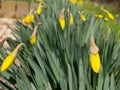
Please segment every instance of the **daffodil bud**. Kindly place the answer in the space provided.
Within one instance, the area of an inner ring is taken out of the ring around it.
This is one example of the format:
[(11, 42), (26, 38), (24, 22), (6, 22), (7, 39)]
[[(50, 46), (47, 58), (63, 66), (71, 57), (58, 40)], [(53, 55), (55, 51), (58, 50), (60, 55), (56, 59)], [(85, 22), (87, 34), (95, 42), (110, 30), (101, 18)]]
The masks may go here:
[(86, 21), (86, 17), (79, 11), (78, 12), (82, 21), (85, 22)]
[(28, 25), (32, 23), (34, 19), (34, 15), (28, 14), (24, 19), (24, 23)]
[(36, 11), (37, 14), (40, 15), (42, 11), (42, 6), (39, 6)]
[(72, 25), (74, 23), (74, 19), (72, 13), (70, 15), (70, 24)]
[(99, 50), (99, 49), (95, 43), (94, 38), (92, 35), (90, 38), (90, 52), (93, 54), (97, 54)]
[(78, 6), (82, 6), (83, 4), (83, 0), (78, 0), (77, 2)]
[(43, 10), (41, 9), (46, 7), (46, 4), (41, 2), (40, 3), (36, 11), (37, 14), (40, 15), (42, 11)]
[(59, 19), (59, 22), (62, 30), (66, 29), (65, 28), (65, 23), (64, 14), (65, 8), (63, 8), (58, 19)]
[(70, 0), (70, 1), (72, 4), (76, 4), (77, 0)]
[(114, 20), (115, 19), (113, 15), (111, 14), (113, 13), (111, 13), (107, 10), (106, 9), (102, 9), (108, 16), (111, 20)]
[(94, 72), (99, 73), (100, 67), (101, 66), (99, 54), (98, 52), (99, 50), (96, 44), (95, 45), (94, 37), (92, 35), (90, 38), (90, 60), (91, 68), (92, 68)]
[(36, 44), (37, 38), (36, 36), (38, 25), (42, 23), (40, 23), (36, 26), (35, 26), (34, 30), (30, 38), (30, 43), (32, 44)]
[(1, 71), (5, 71), (8, 70), (10, 66), (11, 66), (15, 59), (20, 48), (21, 47), (25, 44), (22, 43), (20, 44), (7, 56), (4, 60), (1, 67)]
[(100, 19), (103, 18), (103, 15), (101, 14), (95, 16)]

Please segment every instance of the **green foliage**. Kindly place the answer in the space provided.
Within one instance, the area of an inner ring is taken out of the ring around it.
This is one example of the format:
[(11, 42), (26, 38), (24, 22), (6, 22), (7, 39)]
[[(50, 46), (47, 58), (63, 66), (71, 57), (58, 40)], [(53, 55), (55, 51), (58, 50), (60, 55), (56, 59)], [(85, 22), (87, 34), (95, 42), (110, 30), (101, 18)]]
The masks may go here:
[[(1, 76), (3, 76), (6, 80), (10, 80), (10, 78), (16, 82), (14, 83), (10, 82), (13, 84), (16, 89), (21, 90), (119, 90), (120, 88), (120, 61), (119, 63), (120, 57), (120, 45), (118, 31), (118, 25), (120, 24), (116, 19), (114, 22), (115, 27), (111, 27), (112, 24), (105, 22), (104, 19), (97, 19), (94, 13), (88, 13), (87, 8), (84, 13), (86, 17), (87, 21), (83, 22), (79, 17), (78, 10), (82, 11), (84, 9), (72, 4), (66, 0), (64, 3), (59, 0), (55, 0), (52, 2), (49, 0), (45, 0), (47, 7), (43, 9), (40, 15), (35, 14), (35, 19), (33, 23), (31, 23), (30, 27), (24, 24), (20, 21), (16, 22), (19, 30), (13, 31), (16, 38), (16, 40), (8, 39), (7, 41), (10, 46), (10, 51), (12, 51), (19, 43), (23, 42), (26, 46), (22, 47), (17, 56), (21, 63), (21, 66), (18, 66), (15, 62), (8, 71), (4, 72), (0, 72)], [(101, 61), (101, 68), (99, 73), (97, 74), (93, 72), (90, 66), (89, 59), (90, 50), (89, 49), (89, 40), (91, 35), (95, 36), (95, 41), (99, 48), (99, 53)], [(74, 24), (70, 26), (69, 19), (70, 17), (66, 10), (65, 15), (66, 25), (64, 30), (61, 29), (58, 19), (60, 12), (64, 8), (69, 8), (74, 17)], [(34, 28), (38, 23), (42, 23), (37, 27), (37, 43), (32, 46), (29, 40)], [(4, 58), (7, 56), (5, 48), (1, 48), (0, 54)], [(6, 90), (10, 90), (10, 87), (5, 85), (5, 83), (0, 83)]]

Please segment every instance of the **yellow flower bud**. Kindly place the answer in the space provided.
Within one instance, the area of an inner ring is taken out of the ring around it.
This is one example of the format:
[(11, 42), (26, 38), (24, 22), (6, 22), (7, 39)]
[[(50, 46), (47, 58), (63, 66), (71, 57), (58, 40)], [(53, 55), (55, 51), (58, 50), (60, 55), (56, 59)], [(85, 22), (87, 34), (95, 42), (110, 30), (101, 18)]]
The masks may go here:
[(36, 12), (38, 15), (41, 14), (42, 10), (42, 6), (39, 6), (36, 11)]
[(102, 9), (108, 16), (111, 20), (114, 20), (115, 19), (113, 15), (107, 10), (106, 9)]
[(30, 42), (31, 44), (35, 44), (37, 40), (36, 35), (34, 35), (34, 36), (30, 38)]
[(113, 20), (115, 19), (113, 15), (109, 12), (107, 14), (110, 19)]
[(65, 21), (64, 14), (65, 8), (63, 8), (60, 13), (59, 17), (58, 18), (62, 31), (63, 30), (65, 29)]
[(103, 18), (103, 15), (101, 14), (95, 16), (100, 19)]
[(15, 48), (13, 52), (10, 53), (4, 60), (1, 67), (1, 71), (4, 71), (9, 70), (7, 69), (11, 66), (15, 59), (17, 55), (19, 48), (25, 44), (22, 43), (20, 44)]
[(30, 38), (30, 40), (29, 40), (31, 44), (36, 44), (37, 38), (36, 36), (38, 25), (34, 28), (34, 30)]
[(70, 14), (70, 24), (71, 26), (74, 22), (74, 19), (72, 14)]
[(76, 0), (70, 0), (71, 3), (74, 4), (78, 1)]
[(99, 73), (100, 67), (101, 66), (99, 54), (98, 52), (99, 50), (97, 46), (94, 41), (94, 37), (92, 35), (90, 38), (90, 60), (91, 68), (92, 68), (94, 72)]
[(83, 2), (82, 0), (78, 0), (77, 2), (78, 6), (82, 6)]
[(65, 19), (60, 17), (59, 16), (60, 27), (61, 25), (62, 30), (66, 29), (65, 28)]
[(34, 15), (30, 14), (28, 14), (24, 19), (24, 23), (28, 25), (33, 22), (34, 18)]
[(86, 21), (86, 17), (79, 11), (78, 12), (80, 16), (81, 20), (85, 22)]
[(100, 62), (100, 58), (98, 53), (96, 54), (92, 54), (91, 52), (90, 56), (90, 60), (91, 68), (92, 68), (94, 72), (99, 73), (100, 67), (101, 66)]

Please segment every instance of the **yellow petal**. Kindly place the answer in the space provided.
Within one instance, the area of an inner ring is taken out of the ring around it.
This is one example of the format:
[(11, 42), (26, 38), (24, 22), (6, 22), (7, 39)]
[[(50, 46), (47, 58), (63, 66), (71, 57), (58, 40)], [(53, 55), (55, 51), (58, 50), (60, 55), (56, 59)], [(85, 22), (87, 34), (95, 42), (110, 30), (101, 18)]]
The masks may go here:
[(106, 14), (107, 12), (108, 17), (112, 20), (114, 20), (115, 19), (113, 15), (107, 10), (106, 9), (102, 9)]
[(15, 59), (15, 56), (13, 52), (11, 53), (7, 56), (2, 64), (1, 69), (1, 71), (6, 71), (11, 65)]
[(96, 54), (90, 54), (90, 60), (91, 68), (92, 68), (94, 72), (99, 73), (100, 67), (101, 66), (99, 54), (98, 53)]
[(72, 15), (70, 15), (70, 24), (72, 25), (74, 23), (74, 19)]
[(78, 6), (82, 6), (83, 2), (84, 1), (80, 0), (77, 2)]
[(29, 25), (29, 24), (33, 22), (34, 18), (34, 15), (28, 14), (24, 19), (24, 23)]
[(74, 4), (78, 1), (76, 0), (70, 0), (71, 3)]
[(30, 38), (30, 42), (31, 44), (35, 44), (37, 40), (36, 37), (36, 35)]
[(109, 12), (107, 12), (108, 17), (113, 20), (115, 19), (113, 15)]
[(85, 16), (82, 14), (80, 14), (80, 16), (81, 20), (85, 22), (86, 20)]
[(97, 16), (97, 18), (101, 18), (100, 19), (104, 17), (102, 16), (104, 15), (100, 14), (95, 16)]
[(39, 14), (41, 14), (42, 10), (42, 6), (39, 6), (37, 9), (36, 13)]
[(5, 71), (11, 66), (15, 59), (18, 51), (20, 47), (24, 45), (25, 44), (21, 43), (14, 49), (14, 51), (9, 54), (4, 60), (1, 67), (1, 71)]
[(65, 19), (60, 17), (59, 18), (59, 22), (62, 29), (63, 31), (65, 28)]

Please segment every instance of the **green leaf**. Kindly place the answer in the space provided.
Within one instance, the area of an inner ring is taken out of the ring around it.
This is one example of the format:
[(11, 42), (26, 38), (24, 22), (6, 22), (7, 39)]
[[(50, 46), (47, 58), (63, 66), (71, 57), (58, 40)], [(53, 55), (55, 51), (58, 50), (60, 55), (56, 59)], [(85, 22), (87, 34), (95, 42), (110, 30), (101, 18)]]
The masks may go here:
[(103, 69), (101, 65), (100, 71), (98, 75), (98, 79), (97, 90), (104, 90), (102, 89), (103, 87), (103, 82), (104, 78), (103, 73)]
[(110, 79), (110, 90), (115, 90), (115, 85), (114, 74), (112, 72)]
[(85, 90), (85, 83), (84, 70), (82, 59), (80, 59), (79, 62), (79, 90)]
[(109, 85), (110, 81), (109, 83), (109, 77), (108, 73), (107, 73), (105, 78), (103, 90), (109, 90), (110, 89)]
[(69, 90), (74, 90), (73, 85), (73, 80), (72, 71), (70, 65), (68, 63), (68, 80), (69, 86)]

